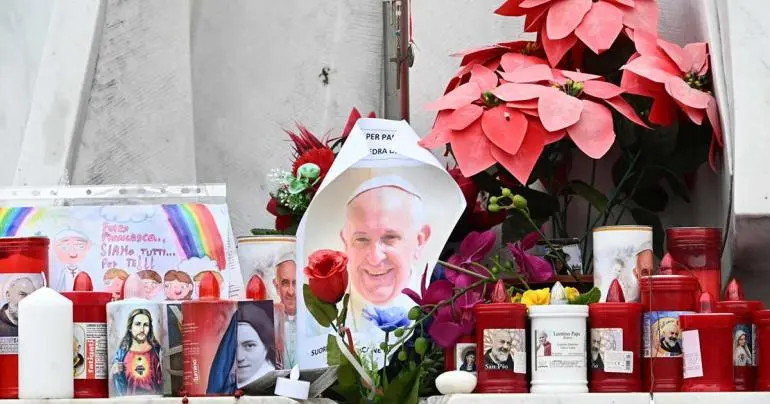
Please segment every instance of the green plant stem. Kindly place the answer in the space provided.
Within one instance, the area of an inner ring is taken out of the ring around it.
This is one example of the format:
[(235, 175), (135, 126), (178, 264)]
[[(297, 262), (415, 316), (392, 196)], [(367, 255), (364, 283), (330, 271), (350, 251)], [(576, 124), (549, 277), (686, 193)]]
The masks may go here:
[(439, 260), (437, 262), (445, 267), (467, 275), (475, 277), (479, 279), (489, 279), (485, 276), (477, 273), (455, 265), (449, 263), (445, 261)]
[(480, 268), (487, 272), (490, 276), (490, 277), (494, 279), (495, 277), (495, 276), (492, 271), (491, 271), (485, 266), (476, 262), (473, 262), (472, 260), (471, 264)]
[(382, 375), (383, 373), (383, 390), (385, 391), (388, 387), (387, 364), (389, 349), (389, 336), (390, 332), (385, 332), (385, 338), (384, 361), (384, 365)]
[[(558, 250), (545, 236), (537, 225), (531, 218), (528, 211), (520, 210), (523, 215), (536, 231), (544, 241), (550, 250), (551, 251), (556, 251)], [(582, 285), (582, 283), (562, 255), (559, 255), (558, 258), (573, 278), (578, 284), (578, 285)]]

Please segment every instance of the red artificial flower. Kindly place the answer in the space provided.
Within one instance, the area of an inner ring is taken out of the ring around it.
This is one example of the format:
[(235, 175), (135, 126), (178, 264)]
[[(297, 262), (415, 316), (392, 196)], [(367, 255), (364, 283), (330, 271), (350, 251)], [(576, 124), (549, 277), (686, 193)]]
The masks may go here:
[(283, 214), (280, 210), (278, 201), (275, 198), (271, 197), (268, 202), (266, 209), (268, 212), (276, 217), (275, 222), (275, 229), (278, 231), (283, 231), (289, 228), (294, 225), (294, 217), (290, 214)]
[(634, 123), (646, 127), (645, 123), (639, 118), (633, 108), (620, 95), (624, 92), (620, 87), (602, 80), (600, 76), (570, 71), (554, 70), (554, 85), (544, 90), (538, 100), (538, 114), (545, 129), (552, 132), (564, 130), (579, 149), (591, 158), (599, 159), (608, 151), (614, 142), (615, 136), (611, 111), (601, 103), (606, 103)]
[(308, 266), (304, 268), (304, 274), (309, 280), (309, 287), (314, 296), (323, 302), (331, 304), (335, 304), (341, 300), (347, 290), (348, 282), (348, 275), (347, 268), (348, 258), (344, 253), (337, 251), (325, 249), (314, 251), (308, 258)]
[(478, 64), (471, 66), (469, 81), (450, 91), (427, 108), (440, 111), (431, 133), (419, 142), (425, 148), (433, 148), (449, 143), (463, 176), (470, 177), (499, 162), (520, 182), (526, 183), (531, 172), (545, 145), (560, 140), (559, 136), (547, 132), (537, 117), (537, 99), (545, 87), (536, 83), (554, 79), (551, 70), (543, 60), (517, 53), (506, 53), (501, 57), (500, 66), (503, 71), (497, 72)]
[(296, 177), (298, 169), (304, 164), (309, 163), (316, 164), (320, 169), (320, 173), (318, 181), (317, 181), (314, 190), (318, 187), (325, 177), (332, 165), (336, 157), (333, 151), (327, 147), (318, 148), (307, 151), (298, 157), (293, 164), (292, 173)]
[(556, 66), (567, 52), (580, 41), (598, 55), (610, 48), (624, 27), (630, 36), (636, 30), (645, 30), (649, 32), (657, 32), (659, 12), (655, 0), (508, 0), (496, 10), (497, 14), (507, 16), (526, 16), (524, 31), (539, 33), (539, 38), (552, 66)]
[(691, 43), (683, 48), (648, 34), (639, 32), (634, 38), (638, 54), (632, 56), (623, 68), (624, 72), (621, 81), (621, 86), (626, 92), (650, 97), (653, 101), (649, 116), (650, 122), (664, 126), (669, 126), (676, 120), (677, 110), (681, 110), (695, 124), (701, 125), (706, 117), (710, 123), (713, 131), (709, 159), (712, 168), (716, 167), (714, 159), (718, 150), (723, 146), (723, 142), (717, 103), (714, 97), (707, 89), (707, 83), (709, 67), (709, 57), (706, 43)]
[(506, 64), (510, 65), (512, 60), (522, 59), (528, 61), (533, 64), (545, 64), (544, 60), (545, 54), (535, 41), (529, 41), (521, 40), (512, 42), (500, 43), (489, 46), (461, 51), (453, 54), (450, 56), (462, 57), (459, 70), (451, 80), (445, 91), (446, 94), (460, 85), (467, 83), (470, 79), (472, 68), (476, 65), (482, 65), (487, 68), (494, 71), (500, 69), (504, 58), (507, 60)]

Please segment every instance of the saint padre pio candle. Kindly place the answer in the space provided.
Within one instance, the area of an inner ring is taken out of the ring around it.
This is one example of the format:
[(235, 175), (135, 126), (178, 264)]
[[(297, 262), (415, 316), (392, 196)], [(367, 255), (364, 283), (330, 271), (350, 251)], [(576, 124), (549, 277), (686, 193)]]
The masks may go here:
[(183, 376), (185, 392), (189, 396), (203, 396), (232, 395), (236, 389), (235, 370), (237, 339), (237, 323), (235, 315), (237, 308), (237, 302), (232, 300), (219, 300), (220, 287), (217, 278), (209, 272), (202, 276), (199, 286), (200, 300), (182, 302), (183, 324), (182, 332), (183, 344)]
[(696, 293), (699, 289), (698, 279), (692, 276), (678, 275), (653, 275), (640, 278), (641, 297), (643, 310), (642, 327), (642, 391), (665, 392), (678, 392), (681, 388), (682, 380), (682, 342), (680, 332), (680, 315), (694, 313), (696, 308)]
[(52, 289), (44, 287), (35, 291), (19, 303), (18, 344), (19, 362), (19, 399), (71, 399), (74, 395), (74, 389), (72, 371), (73, 306), (71, 301)]
[(683, 344), (683, 379), (682, 392), (724, 392), (735, 391), (732, 354), (733, 329), (735, 325), (735, 315), (731, 313), (715, 313), (711, 311), (715, 306), (714, 297), (707, 292), (701, 294), (698, 313), (680, 315)]
[(756, 383), (756, 354), (752, 345), (756, 336), (753, 331), (753, 321), (752, 317), (754, 312), (764, 309), (762, 301), (748, 301), (744, 299), (744, 295), (741, 285), (733, 278), (726, 288), (723, 301), (716, 302), (717, 312), (728, 313), (733, 313), (736, 319), (736, 323), (733, 333), (733, 341), (731, 349), (733, 357), (734, 375), (737, 391), (753, 391)]
[(147, 396), (161, 396), (163, 392), (163, 373), (161, 363), (162, 354), (159, 334), (161, 329), (161, 304), (143, 298), (143, 281), (137, 274), (131, 274), (123, 284), (123, 300), (107, 303), (108, 362), (109, 397), (132, 396), (136, 395)]
[[(18, 397), (18, 358), (17, 354), (18, 334), (18, 304), (26, 296), (43, 286), (48, 275), (48, 255), (49, 239), (44, 237), (12, 237), (10, 238), (0, 238), (0, 399), (12, 399)], [(16, 214), (23, 218), (29, 212), (23, 209), (15, 210)], [(14, 210), (10, 209), (7, 213)]]
[(501, 280), (494, 288), (492, 303), (475, 305), (473, 310), (476, 320), (476, 362), (477, 382), (475, 393), (528, 393), (527, 374), (526, 335), (526, 321), (527, 309), (525, 305), (511, 303), (505, 292), (505, 288)]
[(641, 346), (641, 303), (625, 302), (622, 289), (617, 279), (610, 284), (606, 298), (606, 302), (590, 304), (589, 309), (590, 337), (591, 338), (590, 365), (591, 372), (590, 387), (590, 392), (641, 392), (640, 354)]
[(72, 346), (73, 354), (72, 361), (75, 390), (75, 398), (108, 398), (107, 371), (107, 339), (106, 306), (112, 299), (112, 294), (108, 292), (94, 292), (91, 279), (86, 272), (80, 272), (74, 279), (72, 292), (63, 292), (62, 295), (73, 302), (73, 339)]

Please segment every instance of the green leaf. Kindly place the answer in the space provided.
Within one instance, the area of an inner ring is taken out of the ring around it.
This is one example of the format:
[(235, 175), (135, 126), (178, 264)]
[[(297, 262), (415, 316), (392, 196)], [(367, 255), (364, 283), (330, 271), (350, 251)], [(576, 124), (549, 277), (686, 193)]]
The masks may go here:
[(355, 369), (345, 356), (340, 355), (340, 364), (337, 371), (337, 381), (332, 388), (335, 392), (345, 398), (348, 403), (358, 403), (362, 401), (361, 392), (361, 388), (359, 385), (359, 376)]
[(250, 230), (250, 231), (252, 235), (281, 235), (284, 233), (282, 232), (274, 229), (254, 228)]
[(594, 286), (592, 289), (585, 293), (581, 294), (573, 300), (568, 303), (570, 304), (581, 305), (585, 305), (594, 303), (599, 302), (601, 297), (601, 293), (599, 288)]
[(653, 230), (653, 247), (655, 255), (660, 259), (663, 255), (663, 249), (665, 238), (665, 232), (660, 219), (655, 213), (643, 208), (632, 208), (630, 212), (636, 223), (642, 225), (651, 226)]
[(328, 334), (327, 337), (327, 347), (326, 351), (327, 359), (327, 365), (330, 366), (340, 365), (341, 361), (341, 353), (334, 334)]
[(303, 295), (306, 306), (310, 312), (319, 324), (324, 327), (329, 327), (333, 321), (337, 319), (337, 307), (334, 305), (320, 301), (312, 292), (308, 284), (303, 284)]
[(382, 400), (383, 403), (392, 403), (415, 404), (419, 402), (418, 394), (420, 382), (420, 378), (422, 375), (422, 367), (410, 366), (410, 369), (403, 369), (398, 375), (388, 386), (384, 393)]
[(293, 194), (298, 194), (304, 191), (308, 188), (308, 184), (304, 181), (300, 179), (294, 178), (289, 182), (288, 186), (288, 190), (290, 194), (295, 195)]
[(337, 319), (337, 323), (340, 324), (345, 324), (346, 319), (348, 311), (348, 306), (350, 298), (350, 294), (346, 293), (343, 298), (342, 306), (342, 310), (339, 315)]
[(517, 194), (523, 196), (527, 201), (527, 205), (530, 211), (530, 216), (534, 219), (550, 219), (553, 214), (559, 210), (559, 204), (558, 200), (555, 196), (526, 187), (516, 187), (511, 189), (513, 195)]
[(607, 204), (607, 197), (594, 187), (580, 180), (574, 180), (569, 182), (567, 188), (585, 200), (600, 213), (603, 213)]
[[(526, 219), (523, 214), (516, 210), (511, 210), (510, 213), (502, 223), (502, 242), (505, 243), (511, 242), (512, 243), (518, 241), (528, 234), (536, 230)], [(532, 219), (540, 228), (548, 219)]]

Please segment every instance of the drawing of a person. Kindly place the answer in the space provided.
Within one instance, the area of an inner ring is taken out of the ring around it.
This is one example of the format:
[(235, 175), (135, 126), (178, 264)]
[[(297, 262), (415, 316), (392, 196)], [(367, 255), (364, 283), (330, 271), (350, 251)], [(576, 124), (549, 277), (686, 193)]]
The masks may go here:
[(191, 277), (186, 272), (174, 270), (169, 270), (164, 276), (164, 288), (166, 300), (190, 300), (192, 297), (194, 285)]
[(135, 309), (129, 313), (126, 327), (126, 331), (112, 361), (111, 372), (113, 379), (113, 386), (118, 396), (140, 394), (151, 395), (162, 394), (163, 384), (160, 357), (161, 344), (157, 341), (154, 333), (151, 313), (145, 309)]
[(753, 362), (751, 350), (747, 343), (747, 333), (743, 330), (738, 330), (735, 335), (734, 341), (734, 350), (733, 357), (735, 366), (752, 366)]
[(113, 297), (114, 301), (120, 300), (121, 296), (122, 290), (123, 285), (129, 274), (125, 270), (118, 268), (111, 268), (104, 273), (103, 278), (104, 283), (106, 292), (111, 292)]
[(67, 229), (58, 233), (54, 240), (54, 250), (56, 259), (58, 274), (54, 288), (56, 291), (71, 291), (73, 287), (74, 277), (83, 269), (79, 266), (86, 258), (92, 246), (91, 242), (85, 234), (79, 231), (71, 229)]
[(147, 269), (148, 270), (142, 270), (136, 273), (142, 279), (143, 287), (144, 297), (151, 300), (159, 291), (162, 285), (162, 280), (159, 274), (155, 271)]
[(0, 337), (14, 337), (18, 336), (18, 306), (20, 301), (25, 297), (33, 292), (36, 288), (31, 279), (26, 277), (21, 277), (10, 282), (6, 288), (5, 293), (5, 298), (7, 302), (0, 309)]

